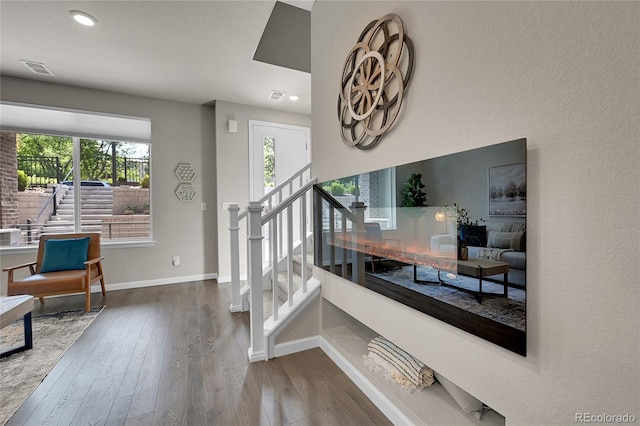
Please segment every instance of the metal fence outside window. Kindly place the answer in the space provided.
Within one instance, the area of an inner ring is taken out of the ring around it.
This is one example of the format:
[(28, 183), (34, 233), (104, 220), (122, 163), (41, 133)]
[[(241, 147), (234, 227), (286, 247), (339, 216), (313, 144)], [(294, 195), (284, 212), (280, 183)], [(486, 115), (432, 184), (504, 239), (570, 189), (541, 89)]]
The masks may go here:
[[(24, 171), (28, 179), (28, 185), (32, 187), (41, 187), (45, 188), (50, 184), (56, 184), (61, 182), (68, 175), (72, 165), (70, 160), (63, 164), (59, 157), (31, 156), (18, 156), (18, 170)], [(118, 178), (114, 182), (113, 178), (111, 185), (116, 186), (120, 184), (139, 185), (146, 175), (150, 174), (149, 160), (142, 158), (116, 157), (115, 167), (116, 165), (115, 174)]]
[(62, 180), (69, 170), (71, 166), (70, 162), (62, 165), (59, 157), (22, 156), (18, 156), (18, 170), (24, 171), (29, 180), (29, 186), (42, 187), (46, 188), (48, 184), (55, 184)]

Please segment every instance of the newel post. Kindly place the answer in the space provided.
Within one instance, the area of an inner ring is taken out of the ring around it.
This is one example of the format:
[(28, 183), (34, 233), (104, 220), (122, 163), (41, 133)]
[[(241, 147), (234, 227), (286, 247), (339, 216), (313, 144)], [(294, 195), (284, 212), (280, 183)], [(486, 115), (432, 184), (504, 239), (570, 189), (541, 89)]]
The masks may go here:
[(228, 205), (229, 217), (230, 245), (231, 269), (231, 290), (232, 302), (230, 306), (230, 312), (240, 312), (242, 309), (242, 304), (240, 294), (240, 264), (239, 241), (239, 224), (238, 213), (240, 209), (237, 203), (233, 203)]
[(248, 352), (249, 360), (253, 362), (265, 359), (265, 344), (263, 310), (263, 289), (262, 266), (262, 219), (261, 215), (263, 208), (262, 204), (258, 202), (252, 201), (247, 208), (248, 212), (248, 218), (249, 232), (248, 236), (249, 256), (249, 272), (248, 281), (250, 288), (250, 346)]

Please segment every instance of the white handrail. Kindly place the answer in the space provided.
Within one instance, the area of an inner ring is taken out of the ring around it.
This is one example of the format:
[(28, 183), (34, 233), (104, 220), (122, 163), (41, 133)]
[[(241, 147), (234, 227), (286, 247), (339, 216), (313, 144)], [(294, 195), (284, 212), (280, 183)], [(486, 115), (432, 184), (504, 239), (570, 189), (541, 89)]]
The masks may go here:
[[(262, 231), (264, 225), (268, 223), (270, 232), (277, 233), (277, 229), (281, 227), (279, 223), (286, 209), (286, 239), (287, 265), (287, 305), (279, 306), (278, 265), (278, 238), (271, 238), (271, 255), (273, 259), (271, 268), (272, 282), (273, 312), (270, 322), (278, 322), (280, 309), (284, 309), (289, 312), (295, 305), (293, 279), (293, 205), (298, 199), (303, 200), (312, 189), (316, 179), (314, 178), (268, 214), (262, 215), (263, 205), (258, 202), (251, 202), (248, 208), (249, 214), (248, 218), (249, 230), (248, 240), (249, 244), (249, 255), (250, 270), (248, 283), (250, 288), (250, 347), (248, 352), (251, 362), (271, 358), (270, 347), (265, 343), (267, 336), (264, 329), (263, 316), (263, 303), (262, 242), (263, 238)], [(297, 218), (302, 222), (306, 222), (306, 202), (300, 201), (301, 205), (300, 214)], [(307, 273), (303, 272), (303, 282), (301, 294), (305, 295), (307, 290), (305, 283)], [(302, 250), (305, 254), (302, 260), (302, 270), (305, 271), (307, 267), (306, 250)], [(306, 246), (306, 235), (302, 235), (302, 246)], [(306, 230), (305, 226), (301, 225), (301, 229)]]
[(305, 185), (300, 188), (294, 193), (288, 197), (286, 201), (281, 203), (276, 207), (263, 215), (262, 216), (262, 224), (264, 224), (276, 216), (291, 204), (303, 195), (312, 188), (315, 183), (316, 183), (317, 179), (315, 177), (308, 181)]
[[(232, 299), (231, 312), (237, 312), (243, 310), (240, 298), (240, 287), (239, 236), (240, 222), (248, 216), (248, 210), (244, 209), (241, 213), (236, 203), (231, 203), (228, 207), (230, 218), (229, 228), (230, 232), (231, 276)], [(300, 180), (299, 186), (303, 187), (303, 180), (305, 173), (311, 169), (311, 163), (309, 163), (288, 178), (267, 194), (257, 201), (262, 205), (268, 200), (269, 208), (273, 208), (275, 204), (275, 200), (271, 201), (277, 194), (279, 203), (282, 202), (282, 190), (289, 185), (290, 196), (292, 191), (292, 184), (296, 179)], [(276, 238), (281, 235), (282, 225), (279, 232), (275, 230), (269, 235), (274, 235)], [(249, 233), (249, 225), (247, 222), (247, 236)], [(248, 246), (247, 248), (247, 258), (249, 257)], [(277, 264), (272, 261), (272, 265)], [(313, 179), (314, 184), (317, 180)], [(280, 249), (282, 251), (282, 243)]]
[[(289, 193), (291, 196), (292, 188), (292, 184), (296, 179), (300, 179), (300, 186), (302, 186), (304, 173), (311, 169), (311, 163), (308, 164), (288, 178), (257, 201), (258, 203), (263, 204), (268, 201), (268, 208), (271, 209), (275, 206), (275, 201), (272, 202), (271, 199), (278, 195), (279, 197), (279, 201), (282, 202), (282, 192), (285, 187), (289, 186)], [(239, 215), (239, 220), (241, 220), (247, 216), (247, 209), (244, 209)]]
[[(232, 299), (231, 311), (235, 312), (246, 309), (240, 289), (239, 221), (243, 218), (247, 217), (247, 247), (248, 267), (247, 282), (249, 287), (250, 313), (250, 347), (248, 352), (251, 362), (270, 358), (270, 347), (266, 344), (267, 334), (263, 320), (263, 238), (264, 225), (268, 224), (270, 244), (270, 256), (273, 305), (273, 314), (267, 323), (271, 326), (281, 320), (284, 321), (301, 300), (318, 290), (317, 283), (307, 286), (308, 277), (307, 246), (307, 223), (308, 217), (307, 198), (317, 180), (304, 175), (311, 169), (309, 163), (259, 200), (250, 202), (248, 207), (241, 214), (237, 204), (233, 203), (228, 206), (230, 217), (229, 227), (231, 239), (231, 277)], [(294, 244), (293, 237), (295, 220), (299, 220), (299, 224), (302, 258), (302, 289), (294, 295), (293, 268), (293, 258)], [(278, 265), (286, 259), (287, 273), (287, 304), (280, 307), (279, 298), (280, 289), (278, 285)], [(296, 201), (301, 208), (296, 208), (295, 219), (293, 206)], [(280, 319), (280, 310), (284, 316)], [(294, 186), (298, 179), (299, 184)]]

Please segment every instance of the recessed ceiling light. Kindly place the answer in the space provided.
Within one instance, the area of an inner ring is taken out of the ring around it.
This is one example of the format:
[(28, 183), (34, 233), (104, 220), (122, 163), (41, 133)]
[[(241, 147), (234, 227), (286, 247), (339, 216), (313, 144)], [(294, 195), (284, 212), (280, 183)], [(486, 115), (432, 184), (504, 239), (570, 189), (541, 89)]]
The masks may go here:
[(295, 101), (299, 100), (299, 96), (295, 95), (291, 95), (290, 97), (289, 95), (289, 100), (294, 101)]
[(83, 25), (88, 26), (94, 26), (97, 22), (97, 20), (92, 16), (85, 12), (75, 10), (68, 11), (72, 16), (75, 21)]

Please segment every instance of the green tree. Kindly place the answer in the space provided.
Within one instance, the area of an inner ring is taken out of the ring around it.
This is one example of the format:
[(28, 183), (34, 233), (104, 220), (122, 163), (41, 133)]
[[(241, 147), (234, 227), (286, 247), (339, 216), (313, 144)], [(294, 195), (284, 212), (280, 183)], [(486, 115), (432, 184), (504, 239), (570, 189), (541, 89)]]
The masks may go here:
[(71, 170), (72, 164), (73, 143), (71, 138), (34, 134), (18, 134), (16, 140), (17, 155), (20, 157), (43, 157), (58, 158), (59, 169), (53, 165), (53, 162), (26, 162), (19, 165), (25, 172), (27, 176), (34, 177), (38, 177), (40, 181), (56, 182), (56, 180), (63, 177)]
[(35, 134), (26, 134), (22, 133), (17, 135), (17, 155), (22, 156), (31, 156), (36, 157), (38, 156), (59, 157), (63, 160), (69, 160), (72, 158), (73, 148), (72, 139), (67, 137), (60, 137)]
[(111, 141), (80, 139), (81, 153), (81, 160), (80, 164), (81, 170), (81, 180), (103, 180), (106, 176), (106, 172), (110, 170), (111, 160), (111, 152), (110, 154)]
[(264, 177), (265, 187), (275, 187), (275, 162), (274, 143), (274, 139), (270, 137), (265, 137), (264, 142)]
[[(116, 151), (118, 156), (130, 156), (135, 155), (136, 149), (132, 143), (85, 139), (80, 140), (81, 149), (80, 172), (82, 180), (103, 180), (111, 173), (111, 165), (112, 143), (116, 143)], [(73, 143), (71, 138), (46, 135), (28, 134), (18, 134), (17, 143), (17, 155), (25, 157), (58, 157), (61, 167), (61, 173), (64, 177), (71, 169), (73, 162)], [(47, 171), (47, 177), (53, 179), (57, 177), (54, 171)], [(146, 154), (143, 159), (149, 159)]]

